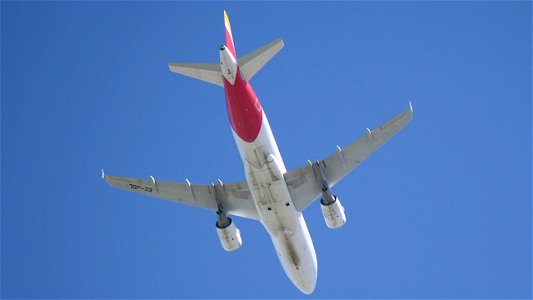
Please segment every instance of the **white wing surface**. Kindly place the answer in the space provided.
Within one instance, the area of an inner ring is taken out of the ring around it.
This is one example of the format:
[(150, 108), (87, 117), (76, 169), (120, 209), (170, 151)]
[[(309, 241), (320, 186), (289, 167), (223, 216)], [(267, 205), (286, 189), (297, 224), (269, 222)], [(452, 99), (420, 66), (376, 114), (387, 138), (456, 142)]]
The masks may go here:
[(409, 109), (399, 114), (387, 122), (372, 130), (367, 129), (368, 133), (358, 140), (343, 148), (337, 147), (337, 151), (323, 160), (313, 163), (308, 162), (306, 166), (287, 172), (284, 176), (296, 209), (302, 211), (321, 195), (323, 184), (319, 169), (316, 167), (321, 167), (328, 183), (331, 188), (380, 147), (401, 129), (411, 121), (413, 113), (411, 104)]
[[(215, 189), (214, 185), (196, 184), (192, 184), (188, 181), (184, 183), (175, 182), (157, 181), (152, 177), (149, 179), (141, 179), (111, 176), (102, 173), (102, 177), (113, 187), (175, 202), (216, 211), (218, 210)], [(219, 200), (223, 207), (225, 212), (233, 215), (258, 220), (260, 219), (247, 184), (243, 182), (238, 183), (223, 183), (222, 192)]]

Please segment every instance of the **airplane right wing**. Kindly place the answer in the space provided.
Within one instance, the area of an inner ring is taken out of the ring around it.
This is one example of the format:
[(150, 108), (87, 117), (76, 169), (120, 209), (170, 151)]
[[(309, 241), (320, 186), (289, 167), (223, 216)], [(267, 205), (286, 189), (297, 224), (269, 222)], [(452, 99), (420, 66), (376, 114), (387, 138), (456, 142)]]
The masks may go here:
[(218, 211), (217, 200), (221, 202), (224, 211), (230, 214), (242, 217), (258, 220), (260, 219), (253, 200), (250, 191), (246, 182), (230, 183), (225, 183), (220, 185), (192, 184), (188, 181), (183, 183), (177, 182), (157, 181), (152, 177), (145, 179), (130, 178), (106, 175), (102, 171), (102, 178), (107, 181), (110, 186), (121, 189), (176, 202), (192, 206), (208, 209), (214, 211)]
[(413, 113), (411, 103), (409, 109), (399, 114), (387, 122), (372, 130), (367, 129), (368, 133), (363, 137), (343, 148), (337, 147), (337, 151), (323, 160), (313, 163), (309, 162), (306, 166), (287, 172), (284, 177), (296, 209), (302, 211), (321, 195), (323, 184), (319, 168), (322, 168), (326, 180), (331, 188), (380, 147), (401, 129), (411, 121)]

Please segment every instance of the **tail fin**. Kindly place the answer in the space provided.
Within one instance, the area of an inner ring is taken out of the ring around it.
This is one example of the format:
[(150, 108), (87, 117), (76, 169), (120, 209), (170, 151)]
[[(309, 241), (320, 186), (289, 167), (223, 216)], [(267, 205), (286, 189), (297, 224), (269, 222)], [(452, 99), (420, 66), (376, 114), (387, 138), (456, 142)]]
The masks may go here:
[[(249, 81), (270, 59), (282, 49), (284, 45), (282, 40), (278, 39), (260, 48), (237, 60), (237, 63), (242, 76), (245, 80)], [(168, 63), (170, 71), (224, 87), (222, 72), (219, 64), (196, 63)], [(226, 43), (226, 47), (234, 56), (236, 59), (236, 54), (229, 19), (225, 10), (224, 12)]]
[(238, 63), (239, 69), (243, 78), (247, 81), (249, 81), (269, 60), (283, 48), (284, 44), (281, 39), (278, 39), (254, 51), (239, 59), (238, 58)]
[[(278, 52), (282, 49), (284, 45), (282, 40), (278, 39), (249, 54), (238, 60), (239, 69), (243, 78), (248, 81)], [(224, 9), (225, 30), (226, 42), (226, 46), (236, 59), (237, 57), (236, 52), (231, 29), (229, 18), (226, 11)]]
[(233, 40), (230, 22), (227, 14), (225, 10), (224, 11), (225, 31), (226, 42), (226, 46), (233, 55), (236, 59), (237, 57)]

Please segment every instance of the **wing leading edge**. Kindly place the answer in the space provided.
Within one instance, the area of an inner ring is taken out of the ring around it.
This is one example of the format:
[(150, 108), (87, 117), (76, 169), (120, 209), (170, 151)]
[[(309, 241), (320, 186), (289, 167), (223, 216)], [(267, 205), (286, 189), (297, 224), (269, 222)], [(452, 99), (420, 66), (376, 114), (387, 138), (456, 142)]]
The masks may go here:
[(409, 108), (405, 111), (399, 114), (387, 122), (372, 130), (367, 129), (367, 134), (344, 148), (337, 147), (337, 152), (322, 160), (314, 163), (309, 162), (306, 166), (289, 171), (284, 176), (296, 209), (302, 211), (321, 195), (323, 185), (320, 173), (316, 167), (322, 168), (323, 172), (330, 187), (334, 186), (338, 182), (404, 127), (412, 120), (413, 110), (410, 102)]
[(218, 211), (216, 189), (219, 188), (222, 193), (219, 193), (222, 199), (218, 199), (221, 203), (226, 213), (234, 215), (257, 220), (260, 219), (247, 184), (246, 182), (232, 183), (227, 183), (215, 185), (196, 184), (192, 184), (187, 180), (185, 183), (161, 181), (157, 180), (153, 177), (149, 179), (141, 179), (112, 176), (102, 173), (102, 178), (107, 181), (109, 185), (113, 187), (154, 197), (172, 201), (196, 207), (204, 208), (214, 211)]

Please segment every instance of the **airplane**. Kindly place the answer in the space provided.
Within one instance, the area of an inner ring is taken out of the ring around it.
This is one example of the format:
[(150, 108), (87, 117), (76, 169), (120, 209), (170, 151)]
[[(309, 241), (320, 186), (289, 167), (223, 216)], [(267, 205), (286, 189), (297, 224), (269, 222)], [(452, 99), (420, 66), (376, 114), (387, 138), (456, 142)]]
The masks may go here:
[(246, 181), (233, 183), (218, 182), (209, 184), (193, 184), (187, 179), (183, 182), (158, 181), (152, 176), (148, 179), (143, 179), (109, 176), (102, 171), (102, 177), (113, 187), (214, 211), (217, 215), (216, 230), (223, 249), (229, 252), (237, 250), (243, 244), (240, 232), (230, 215), (261, 221), (270, 236), (281, 264), (290, 281), (304, 294), (310, 294), (314, 291), (317, 280), (317, 259), (313, 243), (302, 212), (320, 196), (321, 210), (327, 227), (334, 229), (343, 226), (346, 222), (345, 210), (338, 197), (331, 192), (331, 188), (412, 120), (413, 111), (411, 103), (407, 109), (373, 130), (366, 128), (366, 134), (346, 147), (336, 147), (336, 151), (324, 159), (311, 162), (293, 170), (287, 171), (264, 111), (249, 81), (267, 62), (283, 48), (283, 41), (278, 39), (240, 58), (237, 57), (228, 15), (224, 10), (225, 34), (225, 43), (219, 47), (220, 64), (196, 63), (168, 63), (170, 71), (224, 87), (230, 126), (244, 166)]

